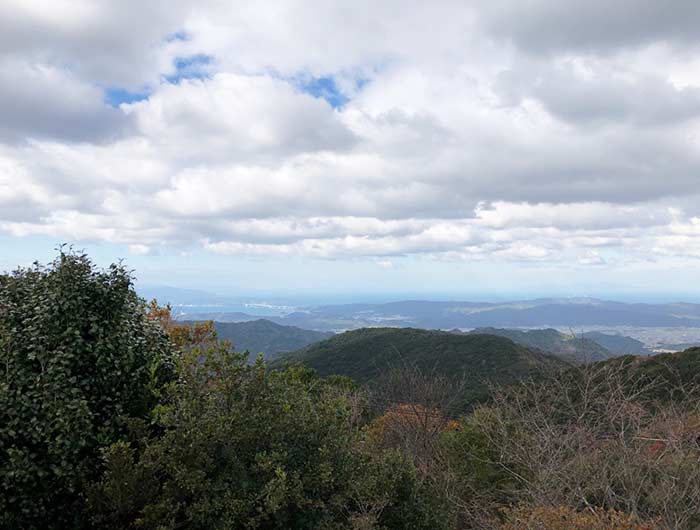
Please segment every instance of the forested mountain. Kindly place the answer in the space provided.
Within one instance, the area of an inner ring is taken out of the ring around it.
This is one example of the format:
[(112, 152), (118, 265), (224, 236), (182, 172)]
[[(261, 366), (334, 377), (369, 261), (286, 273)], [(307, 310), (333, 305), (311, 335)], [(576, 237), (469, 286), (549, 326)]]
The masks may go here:
[(229, 322), (213, 322), (219, 339), (230, 340), (237, 351), (249, 351), (252, 358), (261, 351), (266, 359), (272, 359), (282, 353), (293, 351), (304, 347), (308, 345), (331, 337), (332, 333), (319, 332), (302, 329), (297, 327), (280, 325), (265, 319), (260, 319), (252, 321), (235, 323)]
[(467, 334), (487, 334), (496, 335), (508, 338), (517, 344), (532, 348), (541, 350), (545, 352), (577, 363), (598, 361), (610, 358), (615, 355), (592, 339), (563, 333), (553, 329), (544, 329), (526, 330), (491, 328), (477, 328)]
[(645, 345), (644, 343), (634, 338), (618, 334), (611, 334), (594, 331), (581, 333), (583, 337), (594, 341), (608, 350), (616, 354), (637, 354), (648, 355), (652, 353)]
[(630, 385), (649, 385), (647, 394), (657, 399), (670, 398), (682, 401), (691, 400), (700, 392), (700, 347), (696, 347), (677, 352), (664, 353), (651, 356), (638, 356), (628, 355), (609, 360), (597, 365), (602, 366), (618, 367), (626, 373), (626, 379)]
[(548, 370), (567, 366), (565, 362), (555, 357), (523, 347), (504, 337), (484, 334), (458, 335), (446, 332), (404, 328), (365, 328), (343, 333), (279, 358), (278, 363), (298, 363), (316, 370), (321, 376), (340, 375), (349, 377), (360, 383), (370, 383), (378, 380), (387, 369), (403, 365), (417, 365), (421, 370), (465, 379), (470, 398), (479, 399), (486, 391), (486, 382), (507, 383)]

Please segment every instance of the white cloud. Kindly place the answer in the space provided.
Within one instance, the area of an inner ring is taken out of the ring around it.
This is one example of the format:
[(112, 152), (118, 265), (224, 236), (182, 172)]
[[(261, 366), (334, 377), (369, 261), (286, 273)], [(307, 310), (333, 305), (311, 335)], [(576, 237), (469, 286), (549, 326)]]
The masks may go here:
[(146, 255), (150, 254), (152, 249), (149, 246), (140, 244), (134, 244), (128, 246), (129, 253), (135, 255)]
[(293, 154), (349, 148), (355, 139), (327, 102), (296, 91), (289, 83), (263, 76), (251, 76), (223, 73), (206, 80), (183, 80), (179, 85), (165, 84), (147, 101), (122, 106), (123, 110), (137, 121), (139, 132), (156, 143), (161, 150), (159, 154), (171, 162), (189, 166), (206, 164), (229, 163), (236, 160), (264, 162), (277, 162)]
[(579, 257), (578, 262), (583, 265), (604, 265), (606, 262), (604, 258), (595, 250), (588, 250)]
[[(106, 2), (48, 3), (32, 0), (0, 5), (0, 165), (0, 231), (16, 236), (40, 234), (69, 239), (110, 241), (128, 245), (130, 253), (143, 254), (161, 246), (195, 245), (222, 254), (305, 256), (333, 259), (369, 256), (381, 267), (395, 256), (421, 255), (436, 259), (524, 261), (598, 265), (649, 256), (700, 256), (699, 208), (700, 76), (696, 57), (677, 50), (696, 46), (696, 8), (684, 3), (656, 28), (627, 1), (616, 5), (611, 15), (616, 32), (596, 26), (608, 9), (600, 2), (590, 3), (573, 33), (537, 33), (550, 15), (572, 29), (571, 15), (547, 2), (477, 4), (447, 1), (434, 3), (360, 2), (349, 9), (338, 3), (272, 2)], [(340, 109), (302, 89), (317, 78), (332, 79), (349, 101)], [(202, 78), (179, 79), (173, 60), (197, 55), (209, 58)], [(149, 98), (114, 108), (105, 103), (106, 87), (149, 92)], [(521, 13), (522, 22), (503, 13)]]

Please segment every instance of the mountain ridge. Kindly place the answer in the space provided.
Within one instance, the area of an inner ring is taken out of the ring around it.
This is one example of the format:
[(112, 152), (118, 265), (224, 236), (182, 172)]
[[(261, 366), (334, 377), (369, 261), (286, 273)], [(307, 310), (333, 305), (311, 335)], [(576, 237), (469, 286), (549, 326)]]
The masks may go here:
[[(248, 351), (253, 357), (261, 352), (266, 360), (271, 360), (283, 353), (299, 349), (311, 344), (332, 337), (332, 333), (321, 332), (303, 329), (295, 326), (281, 325), (264, 318), (259, 318), (254, 320), (239, 322), (220, 322), (214, 321), (214, 326), (219, 339), (230, 340), (237, 351)], [(184, 321), (183, 324), (187, 324), (192, 321)]]
[[(562, 328), (584, 326), (681, 327), (700, 327), (700, 304), (683, 303), (659, 304), (628, 303), (586, 298), (543, 298), (539, 299), (504, 302), (435, 301), (425, 300), (411, 300), (380, 303), (364, 303), (325, 305), (296, 308), (285, 314), (264, 317), (277, 323), (321, 331), (342, 331), (364, 327), (381, 326), (411, 327), (429, 329), (470, 329), (482, 327), (507, 328), (538, 328), (547, 327)], [(225, 312), (199, 312), (198, 319), (213, 317), (217, 320), (251, 320), (259, 317), (242, 313), (228, 316)], [(192, 308), (192, 314), (182, 317), (191, 320), (196, 311)]]
[(314, 369), (322, 376), (339, 375), (346, 376), (362, 384), (371, 384), (377, 382), (388, 368), (397, 367), (405, 364), (414, 365), (426, 371), (464, 379), (468, 386), (467, 399), (477, 401), (486, 397), (488, 383), (508, 383), (553, 369), (564, 368), (571, 365), (556, 357), (518, 345), (508, 338), (484, 334), (458, 335), (443, 331), (408, 328), (363, 328), (336, 335), (328, 339), (282, 356), (272, 363), (274, 368), (290, 364), (300, 364)]
[[(616, 355), (592, 339), (571, 334), (566, 334), (552, 328), (527, 330), (507, 329), (485, 327), (466, 332), (466, 334), (487, 334), (496, 335), (508, 338), (514, 342), (532, 349), (537, 349), (575, 363), (585, 363), (606, 360)], [(454, 331), (453, 332), (465, 334), (464, 332)]]

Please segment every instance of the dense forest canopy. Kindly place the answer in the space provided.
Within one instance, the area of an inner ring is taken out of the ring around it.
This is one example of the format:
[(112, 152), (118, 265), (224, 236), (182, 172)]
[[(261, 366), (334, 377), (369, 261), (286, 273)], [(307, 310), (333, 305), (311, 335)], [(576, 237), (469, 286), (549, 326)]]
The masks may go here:
[(520, 346), (507, 338), (488, 334), (459, 335), (441, 331), (406, 328), (369, 328), (346, 332), (280, 357), (272, 366), (282, 366), (286, 363), (303, 365), (312, 368), (322, 376), (337, 374), (346, 376), (360, 383), (373, 384), (381, 380), (387, 371), (398, 366), (417, 366), (426, 373), (447, 374), (464, 382), (464, 405), (488, 398), (488, 385), (497, 383), (505, 384), (568, 366), (566, 362), (552, 356)]

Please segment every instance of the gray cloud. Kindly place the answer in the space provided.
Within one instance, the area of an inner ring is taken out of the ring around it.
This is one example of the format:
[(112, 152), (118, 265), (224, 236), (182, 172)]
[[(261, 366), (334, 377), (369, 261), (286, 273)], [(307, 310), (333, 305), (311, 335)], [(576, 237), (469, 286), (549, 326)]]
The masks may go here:
[(550, 114), (576, 125), (618, 125), (624, 122), (637, 126), (667, 125), (700, 118), (700, 88), (694, 87), (677, 88), (668, 81), (655, 75), (641, 75), (631, 78), (622, 75), (618, 78), (615, 70), (588, 72), (588, 78), (574, 72), (571, 65), (565, 67), (545, 68), (503, 72), (496, 83), (507, 104), (520, 104), (524, 98), (533, 98), (541, 102)]
[(8, 0), (0, 3), (0, 54), (41, 64), (51, 63), (68, 69), (80, 79), (90, 81), (101, 86), (111, 86), (139, 89), (145, 85), (157, 83), (164, 59), (163, 38), (179, 30), (189, 9), (188, 2), (157, 0), (142, 2), (132, 0), (97, 2), (86, 0), (57, 0), (50, 2), (38, 2), (19, 0)]
[(489, 30), (499, 36), (512, 42), (519, 48), (530, 52), (543, 53), (579, 52), (588, 53), (612, 53), (628, 47), (645, 46), (658, 41), (680, 46), (697, 45), (700, 39), (697, 29), (700, 24), (700, 4), (692, 0), (677, 0), (670, 3), (653, 0), (619, 0), (612, 2), (601, 0), (562, 2), (547, 0), (497, 0), (484, 5), (482, 15)]
[(120, 110), (105, 105), (102, 90), (78, 80), (69, 74), (55, 67), (44, 65), (29, 65), (19, 61), (0, 61), (0, 139), (9, 142), (20, 142), (33, 138), (50, 138), (68, 141), (106, 142), (122, 136), (128, 132), (131, 124), (129, 118)]

